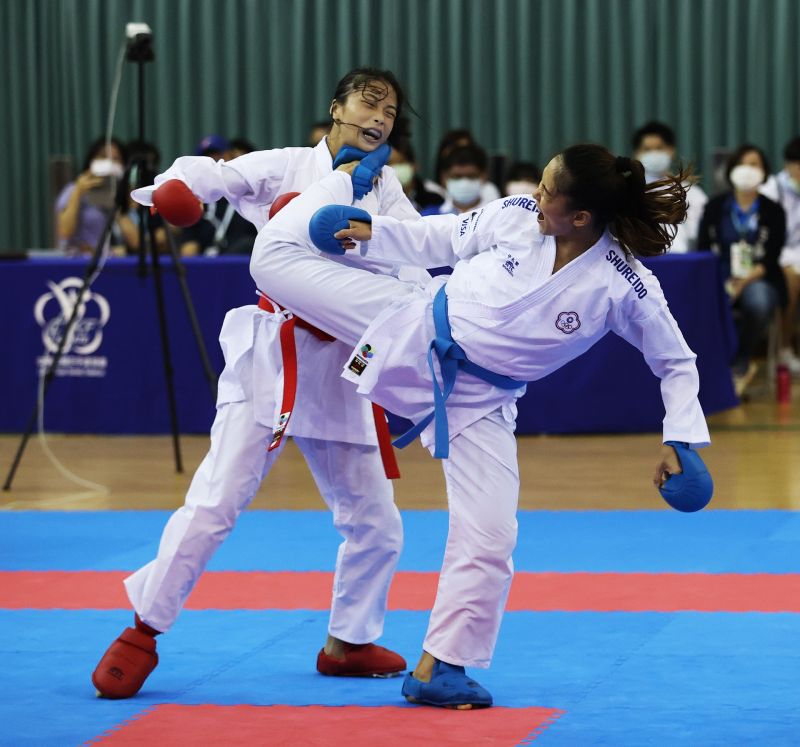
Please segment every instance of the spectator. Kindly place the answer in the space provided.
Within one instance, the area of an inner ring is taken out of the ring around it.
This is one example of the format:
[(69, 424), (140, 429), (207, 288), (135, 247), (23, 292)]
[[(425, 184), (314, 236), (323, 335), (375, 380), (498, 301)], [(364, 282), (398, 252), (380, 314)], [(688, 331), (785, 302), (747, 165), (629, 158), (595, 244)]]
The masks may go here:
[[(194, 225), (182, 230), (180, 237), (180, 252), (182, 256), (193, 256), (204, 254), (211, 256), (222, 254), (251, 254), (257, 231), (253, 224), (238, 214), (232, 205), (222, 197), (217, 202), (206, 204), (202, 219)], [(202, 140), (195, 151), (197, 155), (225, 161), (230, 160), (235, 152), (233, 144), (220, 135), (209, 135)], [(236, 144), (237, 148), (248, 147), (249, 143), (242, 143), (240, 138)]]
[(785, 211), (787, 225), (785, 242), (779, 260), (785, 276), (788, 294), (787, 305), (783, 316), (781, 349), (779, 353), (779, 362), (787, 366), (794, 376), (800, 375), (800, 358), (796, 355), (793, 343), (794, 331), (800, 294), (800, 137), (796, 137), (786, 145), (784, 152), (784, 167), (782, 171), (769, 179), (762, 189), (762, 193), (779, 203)]
[[(102, 137), (91, 143), (87, 150), (80, 173), (76, 180), (66, 185), (58, 196), (55, 205), (57, 232), (60, 248), (67, 254), (72, 256), (89, 255), (96, 249), (111, 214), (116, 208), (117, 189), (119, 180), (123, 177), (126, 160), (126, 150), (122, 142), (114, 137), (108, 142)], [(120, 214), (114, 221), (109, 239), (111, 251), (125, 254), (129, 247), (138, 247), (138, 230), (127, 214)]]
[(443, 197), (436, 193), (428, 191), (425, 187), (423, 181), (417, 173), (417, 168), (415, 156), (410, 144), (407, 139), (402, 139), (393, 146), (391, 156), (388, 163), (393, 169), (406, 195), (417, 211), (421, 211), (430, 208), (438, 208), (444, 201)]
[(731, 190), (711, 199), (706, 206), (699, 229), (698, 244), (700, 249), (711, 250), (721, 258), (723, 274), (734, 311), (740, 347), (731, 366), (737, 395), (742, 396), (757, 370), (756, 364), (751, 360), (756, 346), (766, 331), (779, 305), (784, 306), (786, 302), (786, 283), (779, 264), (779, 258), (786, 236), (785, 214), (781, 206), (758, 192), (769, 171), (767, 158), (761, 149), (751, 144), (743, 144), (734, 151), (728, 162), (727, 175)]
[[(666, 124), (656, 121), (651, 121), (639, 128), (633, 135), (632, 142), (634, 157), (641, 162), (645, 168), (645, 179), (649, 183), (671, 172), (676, 153), (676, 143), (674, 131)], [(687, 184), (687, 216), (685, 222), (678, 225), (676, 233), (670, 248), (671, 253), (685, 253), (696, 248), (699, 225), (708, 198), (705, 192), (696, 184)]]
[(485, 199), (483, 188), (487, 178), (488, 158), (486, 152), (479, 146), (474, 144), (457, 147), (443, 159), (441, 176), (446, 188), (446, 198), (442, 205), (424, 210), (421, 215), (456, 213), (460, 213), (482, 207), (497, 198)]
[(255, 144), (248, 139), (242, 137), (232, 138), (229, 145), (230, 159), (231, 160), (245, 154), (253, 152), (257, 149)]
[(503, 194), (507, 196), (519, 194), (531, 194), (538, 188), (541, 177), (541, 171), (536, 165), (530, 162), (519, 161), (512, 165), (506, 175), (503, 190)]
[[(470, 131), (462, 128), (448, 131), (441, 139), (437, 152), (435, 166), (436, 180), (425, 180), (425, 188), (429, 191), (440, 194), (445, 200), (448, 196), (443, 175), (444, 165), (448, 156), (452, 153), (454, 149), (469, 145), (475, 145), (480, 147)], [(500, 197), (500, 193), (495, 184), (485, 179), (482, 185), (481, 190), (482, 202), (487, 203)]]

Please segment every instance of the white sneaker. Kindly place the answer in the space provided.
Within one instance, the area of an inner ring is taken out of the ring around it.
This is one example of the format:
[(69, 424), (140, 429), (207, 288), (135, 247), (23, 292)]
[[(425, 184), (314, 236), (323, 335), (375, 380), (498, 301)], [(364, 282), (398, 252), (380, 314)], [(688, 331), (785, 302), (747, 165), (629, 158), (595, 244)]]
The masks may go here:
[(787, 367), (792, 375), (797, 377), (800, 376), (800, 359), (796, 356), (791, 348), (783, 348), (779, 351), (778, 358), (779, 364)]

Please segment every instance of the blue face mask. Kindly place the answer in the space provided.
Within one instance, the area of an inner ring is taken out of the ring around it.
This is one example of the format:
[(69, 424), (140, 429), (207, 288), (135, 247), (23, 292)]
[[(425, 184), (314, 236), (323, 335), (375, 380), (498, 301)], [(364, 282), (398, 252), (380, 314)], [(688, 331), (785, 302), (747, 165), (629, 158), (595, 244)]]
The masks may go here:
[(471, 205), (477, 202), (480, 196), (482, 185), (481, 179), (467, 178), (456, 178), (446, 180), (446, 189), (455, 204), (460, 205)]

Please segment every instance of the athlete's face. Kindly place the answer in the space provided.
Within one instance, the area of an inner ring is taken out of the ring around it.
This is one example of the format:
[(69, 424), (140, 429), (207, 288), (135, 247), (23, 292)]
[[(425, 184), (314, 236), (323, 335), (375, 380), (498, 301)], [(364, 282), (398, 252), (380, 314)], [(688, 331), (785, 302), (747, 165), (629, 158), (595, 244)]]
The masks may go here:
[(397, 97), (393, 88), (384, 82), (375, 80), (369, 83), (365, 88), (351, 92), (343, 104), (335, 101), (330, 112), (334, 121), (330, 136), (339, 147), (348, 145), (370, 152), (385, 143), (392, 131), (398, 111)]
[(586, 211), (572, 209), (569, 199), (564, 195), (557, 192), (553, 178), (561, 167), (559, 156), (550, 161), (544, 170), (538, 188), (533, 193), (539, 207), (539, 213), (537, 217), (541, 233), (546, 235), (561, 236), (567, 235), (585, 223)]

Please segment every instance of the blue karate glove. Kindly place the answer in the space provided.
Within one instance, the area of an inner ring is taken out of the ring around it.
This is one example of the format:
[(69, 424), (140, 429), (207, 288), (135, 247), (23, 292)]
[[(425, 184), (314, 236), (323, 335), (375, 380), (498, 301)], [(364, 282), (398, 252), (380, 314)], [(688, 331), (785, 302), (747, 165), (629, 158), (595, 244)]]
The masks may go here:
[(357, 160), (361, 160), (366, 157), (368, 153), (352, 146), (344, 146), (339, 151), (331, 167), (335, 170), (342, 165)]
[(369, 213), (362, 209), (350, 206), (340, 205), (327, 205), (317, 210), (310, 220), (309, 227), (309, 236), (316, 247), (322, 251), (330, 254), (343, 255), (345, 250), (333, 235), (339, 231), (349, 227), (349, 220), (363, 221), (371, 224), (371, 217)]
[(671, 446), (675, 449), (683, 471), (679, 474), (670, 475), (664, 484), (659, 490), (665, 501), (676, 510), (684, 512), (693, 512), (702, 509), (710, 502), (713, 492), (713, 481), (705, 464), (697, 452), (691, 449), (684, 443), (667, 440), (666, 444)]
[(386, 142), (380, 147), (363, 158), (353, 172), (352, 177), (354, 199), (361, 199), (372, 190), (375, 178), (380, 174), (382, 168), (389, 160), (391, 153), (391, 147)]

